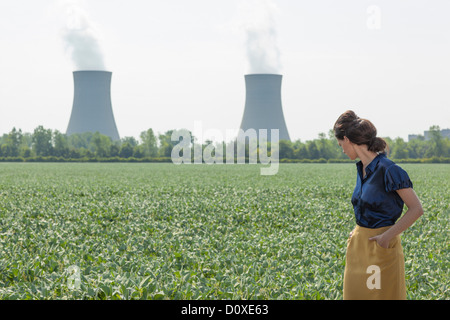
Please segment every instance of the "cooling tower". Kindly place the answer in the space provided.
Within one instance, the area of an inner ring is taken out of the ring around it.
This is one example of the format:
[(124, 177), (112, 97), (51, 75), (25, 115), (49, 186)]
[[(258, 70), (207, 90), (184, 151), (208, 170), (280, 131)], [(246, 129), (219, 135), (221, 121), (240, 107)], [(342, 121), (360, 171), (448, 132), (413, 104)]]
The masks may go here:
[(245, 76), (246, 90), (246, 99), (244, 113), (240, 129), (245, 131), (249, 129), (255, 129), (257, 133), (261, 129), (267, 129), (267, 135), (268, 141), (271, 141), (271, 129), (279, 129), (279, 140), (290, 140), (283, 113), (281, 99), (281, 93), (282, 75), (272, 74), (250, 74)]
[(73, 71), (74, 83), (74, 97), (72, 110), (67, 132), (68, 135), (75, 133), (96, 132), (109, 136), (114, 140), (120, 140), (113, 113), (110, 90), (112, 73), (105, 71)]

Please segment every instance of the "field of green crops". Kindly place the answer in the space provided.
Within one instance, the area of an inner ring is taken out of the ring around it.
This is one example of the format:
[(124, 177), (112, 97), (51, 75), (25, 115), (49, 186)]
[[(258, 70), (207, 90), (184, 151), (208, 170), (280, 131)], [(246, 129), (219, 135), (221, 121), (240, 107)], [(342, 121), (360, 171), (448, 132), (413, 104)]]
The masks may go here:
[[(356, 177), (355, 164), (283, 164), (276, 176), (261, 176), (258, 165), (205, 165), (66, 163), (0, 163), (0, 299), (330, 299), (342, 299), (342, 286), (347, 236), (354, 226), (354, 218), (350, 201)], [(408, 171), (425, 210), (425, 215), (403, 234), (408, 299), (450, 299), (449, 257), (449, 199), (450, 164), (406, 164), (401, 166)]]

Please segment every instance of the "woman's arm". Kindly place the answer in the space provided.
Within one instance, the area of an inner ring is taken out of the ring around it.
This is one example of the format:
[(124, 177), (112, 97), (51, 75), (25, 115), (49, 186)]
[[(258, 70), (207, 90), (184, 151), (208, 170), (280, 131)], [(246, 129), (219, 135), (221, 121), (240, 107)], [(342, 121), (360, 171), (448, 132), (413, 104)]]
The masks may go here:
[(390, 228), (382, 234), (371, 238), (368, 240), (376, 240), (381, 247), (388, 248), (389, 243), (391, 239), (400, 234), (410, 227), (423, 213), (423, 209), (419, 199), (416, 194), (412, 188), (408, 188), (397, 190), (397, 192), (404, 202), (408, 209), (406, 213)]

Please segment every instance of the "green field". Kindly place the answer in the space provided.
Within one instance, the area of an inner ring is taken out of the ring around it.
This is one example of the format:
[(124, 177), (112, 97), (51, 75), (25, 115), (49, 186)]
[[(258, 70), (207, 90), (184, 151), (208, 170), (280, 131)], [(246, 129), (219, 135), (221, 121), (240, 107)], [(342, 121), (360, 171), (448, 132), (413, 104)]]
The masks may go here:
[[(0, 299), (294, 299), (342, 299), (342, 286), (347, 236), (354, 226), (354, 217), (350, 200), (356, 177), (355, 164), (282, 164), (276, 176), (261, 176), (258, 165), (205, 165), (66, 163), (0, 163)], [(401, 166), (407, 170), (426, 212), (402, 237), (405, 256), (407, 299), (449, 299), (449, 196), (450, 164), (406, 164)], [(79, 286), (69, 281), (74, 275), (69, 272), (70, 266), (76, 266), (80, 272)]]

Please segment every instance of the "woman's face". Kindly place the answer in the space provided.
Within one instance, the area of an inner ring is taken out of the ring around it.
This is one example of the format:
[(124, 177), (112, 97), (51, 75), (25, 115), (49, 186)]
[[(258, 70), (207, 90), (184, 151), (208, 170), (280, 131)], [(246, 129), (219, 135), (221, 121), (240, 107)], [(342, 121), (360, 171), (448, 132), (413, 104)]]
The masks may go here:
[(348, 139), (345, 135), (343, 140), (338, 139), (338, 144), (340, 145), (343, 150), (344, 154), (346, 154), (351, 160), (355, 160), (357, 158), (357, 154), (354, 148), (354, 146), (349, 139)]

